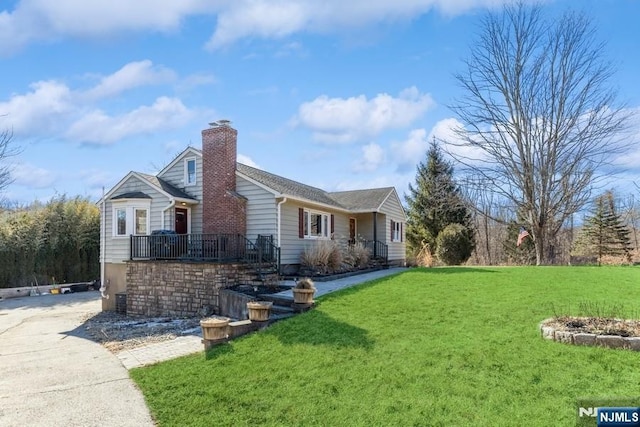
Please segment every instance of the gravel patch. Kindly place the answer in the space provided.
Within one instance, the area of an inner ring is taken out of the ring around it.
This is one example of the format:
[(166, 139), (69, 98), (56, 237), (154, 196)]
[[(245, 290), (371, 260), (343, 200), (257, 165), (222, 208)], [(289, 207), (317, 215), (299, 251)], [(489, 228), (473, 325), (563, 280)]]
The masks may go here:
[(150, 318), (134, 317), (124, 315), (108, 311), (88, 314), (84, 320), (84, 325), (91, 339), (101, 344), (109, 350), (114, 353), (141, 347), (149, 344), (172, 340), (185, 335), (201, 335), (200, 317), (182, 318), (154, 317)]

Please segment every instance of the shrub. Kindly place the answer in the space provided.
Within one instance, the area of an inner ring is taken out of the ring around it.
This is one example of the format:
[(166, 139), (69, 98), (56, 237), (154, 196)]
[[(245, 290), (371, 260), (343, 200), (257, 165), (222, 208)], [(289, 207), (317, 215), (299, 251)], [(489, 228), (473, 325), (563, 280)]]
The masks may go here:
[(345, 263), (352, 267), (362, 268), (367, 266), (369, 262), (370, 258), (370, 254), (369, 249), (366, 248), (362, 242), (356, 242), (355, 244), (349, 245), (345, 248), (345, 253), (344, 257)]
[(301, 257), (301, 262), (302, 266), (322, 274), (332, 273), (339, 270), (342, 263), (342, 254), (338, 245), (335, 241), (329, 240), (318, 240), (313, 244), (306, 246)]
[(314, 282), (309, 278), (304, 278), (296, 281), (295, 288), (297, 289), (301, 289), (316, 290)]
[(467, 261), (471, 255), (473, 250), (473, 242), (468, 230), (461, 224), (454, 223), (449, 225), (439, 233), (436, 240), (437, 242), (436, 255), (440, 261), (447, 265), (459, 265)]

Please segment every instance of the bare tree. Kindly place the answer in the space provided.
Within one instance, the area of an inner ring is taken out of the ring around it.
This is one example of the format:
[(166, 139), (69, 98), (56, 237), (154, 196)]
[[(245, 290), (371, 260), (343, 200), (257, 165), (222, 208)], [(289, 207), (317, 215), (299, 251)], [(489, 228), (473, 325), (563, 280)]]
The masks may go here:
[(12, 145), (13, 133), (10, 129), (6, 129), (0, 132), (0, 191), (4, 190), (12, 182), (10, 165), (6, 163), (7, 158), (16, 154), (16, 151)]
[(588, 19), (581, 14), (568, 12), (556, 20), (546, 20), (541, 7), (519, 3), (505, 7), (502, 12), (488, 14), (482, 23), (479, 37), (466, 64), (467, 71), (456, 76), (465, 93), (452, 107), (464, 127), (456, 130), (461, 145), (479, 154), (476, 159), (458, 156), (459, 160), (490, 185), (487, 189), (508, 200), (525, 218), (525, 223), (535, 242), (537, 265), (552, 262), (554, 249), (551, 243), (565, 221), (588, 202), (594, 180), (603, 175), (606, 163), (626, 148), (620, 137), (627, 124), (628, 113), (616, 103), (616, 92), (608, 84), (613, 68), (603, 58), (604, 45), (596, 41), (594, 31)]

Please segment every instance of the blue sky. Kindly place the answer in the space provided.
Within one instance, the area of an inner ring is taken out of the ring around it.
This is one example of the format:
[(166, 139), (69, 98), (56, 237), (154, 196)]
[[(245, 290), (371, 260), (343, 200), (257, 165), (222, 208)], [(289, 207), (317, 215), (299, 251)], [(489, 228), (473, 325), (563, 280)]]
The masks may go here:
[[(188, 145), (201, 147), (201, 131), (213, 120), (230, 119), (238, 132), (239, 161), (330, 191), (395, 185), (402, 198), (433, 135), (445, 136), (455, 116), (446, 106), (460, 93), (452, 75), (462, 69), (480, 17), (489, 7), (498, 7), (502, 0), (353, 0), (349, 2), (330, 0), (181, 0), (109, 0), (22, 0), (2, 2), (0, 13), (0, 115), (0, 128), (12, 128), (20, 154), (10, 159), (15, 181), (3, 194), (6, 199), (21, 203), (47, 200), (56, 194), (81, 195), (95, 200), (131, 170), (154, 174)], [(578, 6), (592, 17), (600, 38), (607, 42), (607, 57), (617, 66), (615, 82), (629, 109), (640, 109), (640, 27), (640, 0), (548, 0), (549, 11), (553, 14)], [(640, 146), (616, 162), (627, 169), (615, 179), (616, 188), (633, 190), (632, 181), (640, 182)]]

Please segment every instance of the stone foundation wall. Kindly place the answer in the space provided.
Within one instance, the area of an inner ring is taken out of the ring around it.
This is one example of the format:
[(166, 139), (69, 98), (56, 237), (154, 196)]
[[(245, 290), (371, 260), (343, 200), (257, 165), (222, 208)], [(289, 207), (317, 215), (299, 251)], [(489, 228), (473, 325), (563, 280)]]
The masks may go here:
[[(129, 261), (127, 265), (126, 281), (127, 305), (127, 314), (132, 315), (155, 316), (190, 316), (209, 313), (219, 314), (219, 291), (224, 288), (244, 283), (253, 283), (256, 274), (244, 264), (171, 262), (167, 261)], [(277, 282), (277, 276), (268, 278), (265, 282)]]

